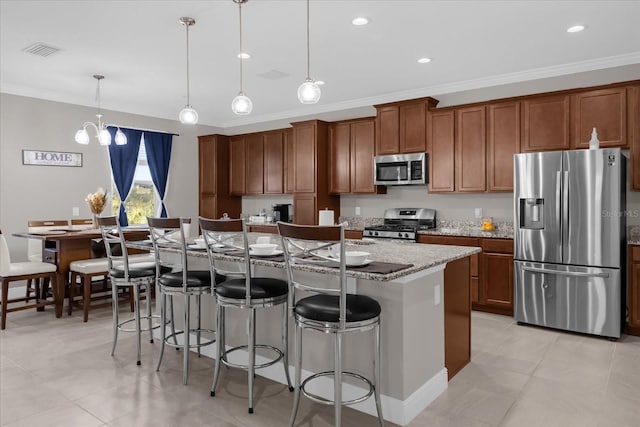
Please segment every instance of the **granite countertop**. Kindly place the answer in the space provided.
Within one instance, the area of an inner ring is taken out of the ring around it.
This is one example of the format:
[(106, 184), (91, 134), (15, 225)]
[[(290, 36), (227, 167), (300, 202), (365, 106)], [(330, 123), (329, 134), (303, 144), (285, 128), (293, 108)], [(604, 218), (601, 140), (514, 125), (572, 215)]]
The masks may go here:
[[(347, 250), (356, 250), (369, 252), (371, 260), (389, 263), (414, 264), (410, 268), (387, 274), (364, 272), (353, 269), (347, 269), (347, 276), (357, 278), (380, 281), (390, 281), (402, 277), (445, 263), (470, 256), (481, 251), (479, 247), (470, 247), (446, 245), (439, 245), (378, 241), (374, 242), (355, 240), (347, 240)], [(292, 268), (313, 272), (335, 275), (339, 273), (338, 269), (315, 264), (295, 264)], [(252, 264), (280, 268), (286, 267), (284, 262), (271, 260), (267, 258), (252, 257)], [(218, 259), (230, 261), (237, 261), (239, 257), (220, 253), (215, 255)], [(206, 258), (208, 254), (203, 250), (189, 250), (191, 256)], [(128, 246), (134, 248), (149, 248), (142, 243), (129, 242)], [(280, 244), (279, 239), (272, 239), (272, 242)]]
[(458, 228), (444, 227), (438, 227), (434, 229), (418, 231), (418, 234), (444, 236), (472, 237), (481, 238), (490, 238), (513, 239), (514, 236), (512, 228), (506, 228), (498, 227), (492, 231), (485, 231), (477, 226), (463, 226)]

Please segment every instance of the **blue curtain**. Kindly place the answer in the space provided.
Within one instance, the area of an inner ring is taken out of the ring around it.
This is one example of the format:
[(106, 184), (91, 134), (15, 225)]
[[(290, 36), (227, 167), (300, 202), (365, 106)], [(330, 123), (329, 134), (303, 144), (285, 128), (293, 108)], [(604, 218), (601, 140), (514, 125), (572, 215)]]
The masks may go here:
[[(128, 221), (125, 209), (125, 202), (131, 190), (137, 164), (137, 159), (141, 141), (142, 131), (138, 130), (123, 128), (119, 128), (127, 136), (127, 144), (123, 145), (117, 145), (113, 142), (109, 146), (110, 162), (114, 180), (118, 193), (122, 202), (119, 209), (118, 220), (121, 226), (128, 226)], [(118, 128), (112, 127), (107, 127), (110, 133), (113, 141), (115, 141), (115, 134)]]
[(172, 142), (173, 134), (144, 131), (145, 147), (152, 180), (161, 199), (161, 212), (160, 217), (167, 217), (167, 211), (164, 201), (171, 156)]

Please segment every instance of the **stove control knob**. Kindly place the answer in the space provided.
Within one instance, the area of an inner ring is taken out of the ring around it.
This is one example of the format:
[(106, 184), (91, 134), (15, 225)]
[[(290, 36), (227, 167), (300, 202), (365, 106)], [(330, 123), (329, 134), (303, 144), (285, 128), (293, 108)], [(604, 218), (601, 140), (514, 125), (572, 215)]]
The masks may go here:
[(374, 231), (374, 235), (377, 236), (380, 234), (376, 231), (375, 233)]
[(407, 233), (405, 233), (404, 236), (405, 238), (409, 238), (409, 234)]
[(402, 238), (402, 236), (403, 236), (401, 232), (399, 234), (398, 232), (398, 237)]

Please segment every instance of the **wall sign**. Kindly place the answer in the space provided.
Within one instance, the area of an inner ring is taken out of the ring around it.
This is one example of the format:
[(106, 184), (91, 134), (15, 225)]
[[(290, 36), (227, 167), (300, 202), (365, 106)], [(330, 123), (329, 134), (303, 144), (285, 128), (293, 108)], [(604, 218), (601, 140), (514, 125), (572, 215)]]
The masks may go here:
[(82, 153), (60, 152), (29, 150), (22, 150), (22, 161), (23, 165), (34, 165), (57, 166), (82, 167)]

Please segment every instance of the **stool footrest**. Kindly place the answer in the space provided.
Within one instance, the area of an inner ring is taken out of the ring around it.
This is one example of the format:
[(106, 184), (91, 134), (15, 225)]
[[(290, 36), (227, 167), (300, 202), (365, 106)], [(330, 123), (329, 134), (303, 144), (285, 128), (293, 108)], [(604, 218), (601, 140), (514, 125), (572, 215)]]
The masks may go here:
[[(273, 365), (282, 359), (284, 356), (283, 352), (279, 349), (275, 347), (270, 345), (256, 344), (255, 349), (259, 348), (271, 350), (277, 354), (277, 357), (273, 359), (268, 362), (254, 366), (254, 369), (259, 369), (268, 367)], [(223, 352), (221, 358), (221, 362), (227, 366), (231, 367), (244, 369), (248, 369), (248, 366), (243, 364), (237, 364), (229, 361), (227, 357), (228, 354), (238, 350), (242, 350), (243, 349), (248, 350), (248, 345), (243, 345), (231, 348)]]
[[(136, 328), (125, 328), (124, 326), (136, 320), (135, 318), (131, 318), (118, 324), (118, 330), (125, 332), (137, 332)], [(140, 319), (141, 322), (149, 319), (149, 318), (153, 319), (157, 319), (160, 317), (157, 315), (153, 315), (149, 316), (141, 316)], [(162, 325), (160, 323), (151, 326), (153, 331), (158, 328)], [(149, 327), (141, 327), (140, 332), (145, 332), (149, 331)]]
[[(184, 331), (178, 331), (173, 334), (165, 335), (165, 344), (171, 347), (176, 348), (184, 348), (184, 344), (175, 344), (169, 340), (180, 335), (184, 334)], [(197, 342), (189, 344), (189, 349), (203, 347), (212, 344), (216, 342), (216, 338), (211, 338), (210, 340), (203, 342), (199, 344)], [(206, 333), (216, 335), (216, 331), (209, 329), (190, 329), (189, 332), (193, 334), (202, 333)]]
[[(317, 403), (328, 405), (333, 405), (335, 401), (312, 393), (307, 391), (305, 388), (308, 383), (322, 377), (334, 377), (334, 371), (325, 371), (310, 376), (303, 381), (300, 387), (302, 393), (311, 400)], [(369, 389), (363, 396), (348, 400), (343, 400), (341, 405), (353, 405), (364, 401), (370, 397), (374, 392), (374, 388), (371, 381), (361, 375), (350, 372), (342, 372), (342, 375), (357, 379), (365, 384)]]

